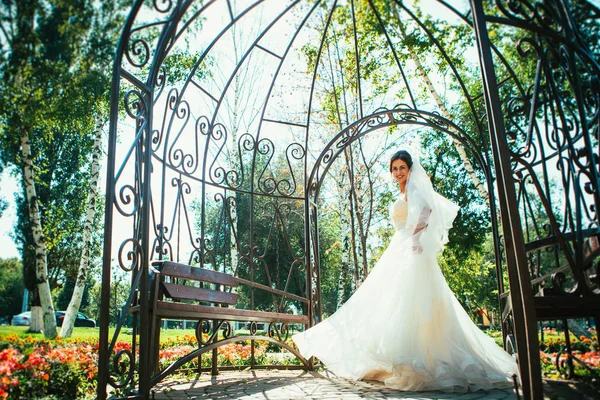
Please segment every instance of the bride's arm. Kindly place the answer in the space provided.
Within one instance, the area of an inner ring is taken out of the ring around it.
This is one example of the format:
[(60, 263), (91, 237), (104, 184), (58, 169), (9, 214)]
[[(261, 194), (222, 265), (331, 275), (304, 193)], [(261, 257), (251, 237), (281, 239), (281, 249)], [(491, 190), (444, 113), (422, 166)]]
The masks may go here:
[(422, 247), (419, 240), (419, 233), (427, 226), (431, 213), (431, 209), (428, 207), (423, 207), (420, 214), (414, 231), (412, 236), (413, 238), (413, 248), (412, 246), (413, 251), (419, 254), (422, 253)]
[(421, 231), (427, 226), (431, 213), (431, 209), (428, 207), (424, 207), (422, 210), (420, 215), (414, 232), (413, 231), (413, 236), (420, 232)]

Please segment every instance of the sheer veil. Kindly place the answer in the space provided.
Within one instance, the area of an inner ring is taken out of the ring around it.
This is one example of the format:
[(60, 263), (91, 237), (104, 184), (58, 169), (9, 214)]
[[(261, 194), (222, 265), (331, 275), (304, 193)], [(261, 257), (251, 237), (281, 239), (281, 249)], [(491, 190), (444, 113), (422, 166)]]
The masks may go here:
[(415, 235), (415, 240), (419, 241), (425, 253), (435, 257), (436, 254), (443, 249), (444, 244), (448, 242), (448, 232), (459, 210), (459, 206), (434, 191), (429, 177), (419, 162), (418, 157), (413, 156), (413, 162), (408, 179), (406, 188), (408, 207), (408, 215), (406, 224), (406, 228), (413, 231), (419, 228), (424, 228)]

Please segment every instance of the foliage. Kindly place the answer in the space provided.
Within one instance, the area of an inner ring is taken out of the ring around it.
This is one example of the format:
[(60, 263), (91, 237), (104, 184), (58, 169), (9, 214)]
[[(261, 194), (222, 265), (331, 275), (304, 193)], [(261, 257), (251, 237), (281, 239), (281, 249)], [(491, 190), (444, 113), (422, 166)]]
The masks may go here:
[(0, 198), (0, 217), (1, 217), (3, 213), (7, 208), (8, 207), (8, 203), (5, 198)]
[(449, 235), (449, 245), (457, 255), (467, 257), (470, 251), (479, 247), (483, 242), (490, 229), (489, 209), (477, 192), (471, 180), (467, 174), (455, 148), (443, 134), (434, 132), (427, 132), (423, 141), (425, 143), (424, 147), (427, 151), (427, 157), (421, 162), (430, 175), (432, 183), (437, 192), (459, 205), (461, 209), (454, 223)]
[[(16, 334), (0, 335), (0, 399), (9, 398), (26, 398), (47, 396), (44, 398), (70, 399), (94, 398), (97, 374), (98, 337), (60, 339), (52, 340), (40, 339), (29, 336), (23, 337)], [(181, 336), (170, 336), (161, 343), (159, 354), (161, 368), (165, 368), (180, 357), (196, 349), (198, 345), (196, 337), (188, 333)], [(243, 341), (218, 347), (218, 364), (222, 366), (250, 366), (251, 350), (250, 341)], [(254, 347), (254, 357), (257, 364), (282, 365), (299, 364), (299, 360), (289, 356), (277, 357), (273, 352), (272, 344), (265, 340), (256, 340)], [(198, 359), (196, 358), (180, 368), (185, 372), (193, 374), (197, 373)], [(132, 349), (130, 341), (116, 341), (114, 352)], [(211, 363), (211, 355), (202, 356), (202, 367), (209, 367)], [(293, 342), (289, 338), (286, 343), (293, 346)], [(208, 335), (204, 335), (204, 340), (208, 340)]]
[[(75, 281), (71, 279), (67, 279), (59, 293), (56, 299), (55, 305), (57, 310), (66, 310), (68, 306), (72, 296), (75, 285)], [(81, 304), (81, 309), (86, 308), (89, 304), (89, 292), (91, 287), (93, 287), (94, 281), (88, 278), (88, 281), (85, 288)]]
[(3, 300), (0, 304), (0, 316), (10, 316), (18, 314), (21, 312), (24, 288), (22, 272), (22, 265), (20, 261), (14, 258), (12, 259), (0, 259), (0, 296)]
[[(4, 36), (0, 37), (3, 51), (0, 61), (0, 135), (0, 159), (3, 164), (21, 166), (19, 137), (27, 135), (32, 148), (37, 200), (40, 205), (42, 227), (47, 253), (50, 285), (56, 287), (65, 276), (73, 278), (79, 265), (81, 220), (84, 213), (89, 178), (88, 163), (93, 142), (96, 117), (103, 113), (108, 103), (109, 72), (116, 35), (123, 21), (119, 11), (126, 2), (119, 0), (85, 1), (74, 0), (48, 1), (29, 0), (23, 1), (5, 0), (0, 11)], [(17, 207), (18, 223), (15, 227), (15, 236), (20, 248), (24, 265), (25, 287), (36, 289), (34, 246), (24, 193), (17, 193)], [(94, 254), (98, 254), (97, 242)], [(34, 303), (37, 297), (33, 292)]]
[[(575, 360), (573, 360), (575, 379), (581, 379), (597, 387), (600, 374), (600, 346), (598, 345), (597, 336), (592, 328), (593, 339), (582, 336), (578, 338), (574, 335), (570, 336), (570, 340), (573, 356), (584, 363), (585, 367)], [(565, 379), (564, 369), (557, 370), (556, 365), (558, 356), (561, 364), (567, 362), (566, 343), (563, 335), (560, 335), (554, 328), (544, 327), (544, 340), (540, 342), (540, 357), (543, 376), (549, 379)]]
[(341, 267), (342, 250), (340, 234), (336, 234), (340, 225), (340, 216), (338, 213), (329, 211), (332, 207), (322, 207), (322, 209), (319, 221), (319, 244), (321, 248), (321, 252), (319, 270), (321, 281), (321, 305), (324, 318), (334, 313), (337, 309), (337, 294), (339, 283)]
[(495, 264), (484, 261), (484, 257), (482, 253), (474, 249), (465, 257), (462, 250), (458, 256), (453, 246), (445, 250), (443, 256), (438, 260), (443, 273), (449, 286), (461, 304), (468, 312), (473, 319), (479, 310), (492, 311), (498, 309), (498, 293), (496, 281), (496, 269)]
[[(292, 293), (303, 296), (305, 292), (305, 280), (301, 265), (296, 260), (304, 248), (303, 238), (304, 234), (304, 216), (293, 200), (285, 201), (259, 196), (255, 197), (250, 211), (250, 197), (239, 193), (236, 200), (238, 217), (236, 230), (238, 234), (239, 243), (250, 243), (250, 223), (252, 217), (253, 228), (252, 233), (257, 247), (255, 251), (255, 258), (251, 264), (247, 258), (240, 258), (238, 270), (238, 276), (245, 279), (251, 279), (262, 284)], [(251, 290), (247, 285), (242, 285), (238, 291), (240, 298), (237, 303), (250, 308), (252, 301), (256, 310), (284, 312), (293, 304), (296, 309), (301, 309), (302, 304), (294, 300), (276, 298), (280, 301), (275, 301), (271, 293), (260, 290)]]
[[(540, 350), (549, 353), (566, 352), (566, 343), (564, 335), (558, 333), (556, 329), (547, 327), (544, 327), (544, 339), (540, 344)], [(584, 336), (579, 337), (579, 338), (572, 334), (570, 336), (570, 342), (572, 350), (576, 353), (585, 353), (595, 351), (599, 351), (600, 347), (598, 343), (597, 336), (594, 335), (591, 339)]]
[(95, 378), (97, 374), (97, 341), (88, 342), (79, 339), (61, 340), (33, 340), (21, 339), (16, 335), (0, 336), (0, 372), (2, 376), (0, 383), (0, 398), (26, 398), (48, 396), (61, 399), (90, 398), (95, 389)]

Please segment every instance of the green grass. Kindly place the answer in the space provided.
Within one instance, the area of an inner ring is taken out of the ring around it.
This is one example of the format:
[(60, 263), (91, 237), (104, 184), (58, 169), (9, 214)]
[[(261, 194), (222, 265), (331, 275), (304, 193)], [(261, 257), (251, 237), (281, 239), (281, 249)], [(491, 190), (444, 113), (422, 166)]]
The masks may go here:
[[(41, 333), (30, 333), (27, 326), (0, 326), (0, 335), (5, 336), (11, 334), (16, 334), (20, 337), (30, 337), (42, 339), (45, 336)], [(186, 335), (195, 336), (195, 329), (168, 329), (161, 332), (161, 342), (167, 341), (170, 339), (175, 340)], [(76, 327), (73, 331), (72, 337), (75, 338), (87, 339), (92, 338), (99, 338), (99, 328), (94, 328)], [(127, 342), (131, 340), (131, 328), (122, 328), (117, 341), (125, 341)], [(112, 339), (115, 329), (113, 328), (109, 328), (109, 338)]]
[[(29, 337), (43, 339), (44, 335), (41, 333), (32, 333), (28, 331), (29, 327), (25, 326), (0, 326), (0, 335), (6, 336), (10, 334), (16, 334), (20, 337), (24, 338)], [(99, 337), (99, 329), (97, 328), (75, 327), (73, 331), (72, 337), (84, 339), (97, 338)], [(132, 335), (125, 335), (122, 331), (119, 336), (119, 340), (127, 340)], [(114, 329), (109, 329), (111, 335), (114, 331)], [(60, 335), (60, 326), (58, 329)]]
[[(20, 337), (30, 337), (43, 339), (44, 335), (41, 333), (30, 333), (27, 326), (0, 326), (0, 335), (5, 336), (11, 334), (16, 334)], [(99, 328), (74, 327), (72, 337), (75, 338), (87, 339), (94, 338), (99, 338)], [(169, 338), (174, 339), (186, 335), (195, 335), (194, 329), (189, 329), (185, 330), (181, 329), (169, 329), (161, 331), (161, 341), (167, 341)], [(123, 328), (119, 334), (118, 341), (131, 341), (131, 328)], [(109, 338), (112, 339), (115, 329), (113, 328), (109, 328)]]
[[(40, 333), (30, 333), (27, 326), (0, 326), (0, 335), (5, 336), (11, 334), (16, 334), (20, 337), (30, 337), (42, 339), (45, 337)], [(161, 343), (170, 340), (168, 339), (175, 340), (186, 335), (195, 336), (195, 329), (168, 329), (161, 331)], [(84, 339), (95, 338), (99, 337), (99, 328), (92, 328), (76, 327), (73, 331), (72, 337)], [(118, 341), (131, 341), (131, 328), (123, 328), (119, 334)], [(112, 339), (115, 329), (113, 328), (109, 328), (109, 340)], [(248, 330), (237, 330), (236, 334), (249, 334)], [(291, 331), (288, 337), (291, 337), (297, 331)], [(261, 335), (265, 332), (260, 331), (256, 333)]]

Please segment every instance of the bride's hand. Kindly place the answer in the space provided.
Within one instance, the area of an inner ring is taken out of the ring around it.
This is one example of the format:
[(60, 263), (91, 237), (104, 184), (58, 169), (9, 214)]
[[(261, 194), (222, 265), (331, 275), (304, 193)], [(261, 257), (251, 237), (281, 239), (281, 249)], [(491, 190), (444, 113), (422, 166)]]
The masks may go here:
[(413, 253), (416, 254), (421, 254), (423, 251), (423, 249), (420, 243), (416, 242), (417, 243), (413, 243), (412, 250)]

